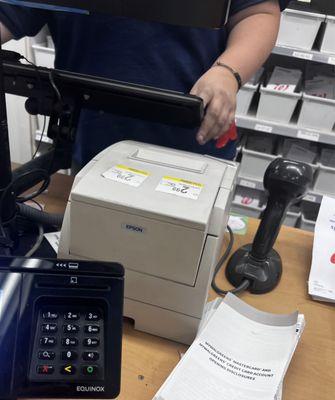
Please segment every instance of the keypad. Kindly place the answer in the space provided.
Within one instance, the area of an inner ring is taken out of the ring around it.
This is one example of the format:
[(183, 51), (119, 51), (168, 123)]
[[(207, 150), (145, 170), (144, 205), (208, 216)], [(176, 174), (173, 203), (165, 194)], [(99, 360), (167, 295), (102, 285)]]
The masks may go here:
[(104, 314), (100, 308), (92, 309), (80, 306), (73, 308), (65, 306), (53, 306), (39, 310), (34, 343), (33, 355), (30, 367), (29, 379), (33, 381), (79, 381), (85, 379), (100, 380), (104, 379)]

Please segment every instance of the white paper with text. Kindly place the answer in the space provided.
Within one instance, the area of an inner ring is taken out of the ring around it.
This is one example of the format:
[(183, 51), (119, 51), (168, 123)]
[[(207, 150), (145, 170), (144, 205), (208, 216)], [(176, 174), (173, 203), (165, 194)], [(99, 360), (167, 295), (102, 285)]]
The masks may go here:
[[(214, 300), (206, 304), (199, 328), (198, 336), (199, 335), (208, 322), (212, 317), (219, 306), (224, 299), (218, 297)], [(305, 318), (303, 314), (299, 314), (296, 327), (296, 335), (295, 342), (291, 351), (291, 353), (284, 371), (283, 379), (288, 369), (293, 356), (297, 346), (299, 342), (305, 327)], [(283, 392), (283, 381), (279, 387), (274, 399), (275, 400), (281, 400)]]
[(286, 316), (263, 313), (251, 307), (232, 295), (227, 295), (225, 299), (219, 306), (208, 322), (203, 325), (203, 329), (183, 358), (155, 396), (154, 400), (267, 400), (274, 399), (282, 381), (296, 342), (296, 335), (297, 313)]

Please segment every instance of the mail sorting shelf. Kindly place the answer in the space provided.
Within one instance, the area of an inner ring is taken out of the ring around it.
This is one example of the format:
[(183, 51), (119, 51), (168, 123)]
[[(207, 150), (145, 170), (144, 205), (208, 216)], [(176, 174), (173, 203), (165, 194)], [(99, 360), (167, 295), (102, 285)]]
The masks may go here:
[(247, 115), (237, 115), (236, 118), (237, 126), (240, 128), (244, 128), (254, 130), (260, 132), (264, 132), (276, 135), (281, 135), (281, 136), (294, 138), (307, 140), (326, 144), (335, 145), (335, 131), (324, 132), (316, 129), (312, 129), (300, 127), (295, 123), (284, 124), (272, 121), (261, 120), (257, 119), (255, 115), (251, 113)]

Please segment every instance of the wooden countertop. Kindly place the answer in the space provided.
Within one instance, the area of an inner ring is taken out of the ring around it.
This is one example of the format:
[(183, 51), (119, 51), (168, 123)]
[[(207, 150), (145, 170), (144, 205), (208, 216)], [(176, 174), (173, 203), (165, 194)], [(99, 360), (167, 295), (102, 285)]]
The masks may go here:
[[(283, 275), (279, 286), (271, 293), (264, 295), (253, 295), (245, 293), (240, 296), (243, 300), (261, 310), (278, 313), (288, 313), (297, 309), (304, 314), (307, 322), (305, 331), (287, 373), (284, 388), (283, 400), (335, 400), (335, 309), (333, 304), (312, 301), (307, 292), (307, 283), (311, 262), (313, 237), (311, 233), (283, 226), (275, 247), (282, 257), (283, 261)], [(125, 321), (123, 347), (122, 381), (121, 400), (150, 400), (167, 377), (179, 360), (182, 353), (186, 351), (187, 347), (183, 345), (136, 331), (132, 327), (130, 321)], [(53, 212), (63, 212), (73, 178), (57, 175), (53, 179), (47, 195), (40, 197), (40, 201), (45, 202), (47, 210)], [(244, 244), (251, 242), (255, 234), (258, 224), (257, 220), (250, 220), (247, 234), (243, 236), (236, 236), (234, 250)], [(217, 281), (224, 289), (229, 287), (222, 272)], [(211, 291), (210, 300), (216, 295)]]

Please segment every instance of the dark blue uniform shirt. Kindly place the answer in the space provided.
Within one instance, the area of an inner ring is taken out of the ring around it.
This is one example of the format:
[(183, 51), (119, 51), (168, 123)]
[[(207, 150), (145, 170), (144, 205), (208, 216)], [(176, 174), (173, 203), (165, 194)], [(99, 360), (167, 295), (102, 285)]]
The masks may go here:
[[(218, 56), (224, 51), (227, 40), (227, 32), (225, 28), (218, 30), (182, 27), (103, 15), (88, 16), (40, 10), (0, 4), (0, 19), (16, 38), (35, 35), (47, 23), (55, 43), (56, 53), (56, 68), (86, 74), (95, 75), (128, 82), (153, 86), (187, 93), (202, 74), (206, 72)], [(113, 143), (128, 139), (161, 145), (231, 159), (235, 153), (235, 144), (231, 143), (221, 150), (216, 149), (214, 140), (201, 147), (195, 140), (196, 131), (107, 114), (102, 115), (92, 111), (84, 110), (81, 115), (76, 141), (74, 156), (77, 163), (85, 164), (96, 154)], [(232, 14), (250, 6), (261, 3), (265, 0), (232, 0)], [(289, 0), (279, 0), (283, 9)]]

